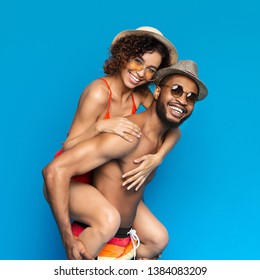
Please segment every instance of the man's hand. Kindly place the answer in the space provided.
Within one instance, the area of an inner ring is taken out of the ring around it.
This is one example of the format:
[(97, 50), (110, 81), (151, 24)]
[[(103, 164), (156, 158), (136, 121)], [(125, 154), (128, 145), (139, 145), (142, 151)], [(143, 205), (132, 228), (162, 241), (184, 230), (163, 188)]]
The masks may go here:
[(64, 243), (64, 244), (66, 251), (67, 256), (69, 260), (93, 260), (94, 258), (90, 255), (82, 242), (78, 239), (73, 238), (68, 241)]

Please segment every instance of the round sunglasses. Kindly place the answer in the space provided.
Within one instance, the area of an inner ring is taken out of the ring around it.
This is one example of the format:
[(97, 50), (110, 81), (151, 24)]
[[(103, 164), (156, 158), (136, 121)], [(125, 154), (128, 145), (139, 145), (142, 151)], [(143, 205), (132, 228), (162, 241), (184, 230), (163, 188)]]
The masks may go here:
[(142, 59), (138, 57), (134, 58), (129, 61), (129, 68), (135, 71), (140, 71), (144, 70), (144, 76), (145, 80), (149, 81), (153, 81), (153, 77), (154, 77), (157, 71), (157, 69), (156, 68), (151, 66), (145, 67)]
[(182, 86), (177, 84), (171, 85), (171, 86), (163, 84), (162, 86), (169, 87), (171, 89), (171, 93), (173, 97), (177, 98), (181, 97), (185, 92), (186, 96), (187, 103), (191, 104), (195, 104), (198, 98), (198, 94), (197, 94), (193, 92), (186, 92), (184, 91)]

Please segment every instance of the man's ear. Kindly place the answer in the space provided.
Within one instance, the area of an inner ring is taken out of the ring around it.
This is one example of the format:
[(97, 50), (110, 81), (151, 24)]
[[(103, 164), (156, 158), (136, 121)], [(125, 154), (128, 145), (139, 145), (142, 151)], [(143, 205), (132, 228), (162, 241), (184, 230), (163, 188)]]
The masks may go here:
[(158, 86), (157, 85), (154, 91), (154, 99), (157, 100), (160, 94), (161, 90), (162, 89)]

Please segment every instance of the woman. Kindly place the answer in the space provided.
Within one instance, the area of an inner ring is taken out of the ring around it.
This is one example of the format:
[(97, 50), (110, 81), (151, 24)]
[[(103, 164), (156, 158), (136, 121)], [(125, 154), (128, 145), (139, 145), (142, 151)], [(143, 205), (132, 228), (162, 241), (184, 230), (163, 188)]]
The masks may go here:
[[(153, 96), (148, 87), (158, 69), (165, 67), (176, 62), (177, 54), (173, 45), (156, 29), (149, 27), (143, 27), (135, 30), (124, 31), (118, 34), (113, 41), (111, 47), (111, 55), (105, 63), (104, 68), (106, 76), (92, 82), (82, 93), (74, 119), (67, 138), (62, 148), (56, 156), (83, 141), (103, 132), (116, 133), (127, 141), (131, 141), (127, 134), (142, 137), (139, 128), (133, 123), (123, 117), (135, 113), (141, 104), (146, 108), (152, 104)], [(75, 176), (71, 182), (69, 207), (71, 217), (76, 221), (89, 225), (86, 229), (78, 223), (73, 223), (72, 228), (73, 232), (84, 245), (92, 256), (96, 256), (106, 242), (110, 240), (117, 231), (118, 227), (117, 219), (113, 219), (115, 214), (113, 208), (92, 185), (93, 175), (89, 173), (79, 176)], [(163, 225), (156, 219), (142, 201), (139, 206), (133, 227), (135, 228), (141, 241), (137, 253), (138, 259), (152, 259), (161, 253), (168, 241), (168, 234)], [(129, 190), (134, 187), (137, 191), (156, 167), (160, 164), (164, 157), (180, 138), (180, 130), (170, 131), (169, 132), (160, 151), (153, 155), (147, 155), (134, 161), (138, 167), (124, 175), (125, 181), (123, 185)], [(69, 258), (75, 258), (71, 253), (67, 252)]]

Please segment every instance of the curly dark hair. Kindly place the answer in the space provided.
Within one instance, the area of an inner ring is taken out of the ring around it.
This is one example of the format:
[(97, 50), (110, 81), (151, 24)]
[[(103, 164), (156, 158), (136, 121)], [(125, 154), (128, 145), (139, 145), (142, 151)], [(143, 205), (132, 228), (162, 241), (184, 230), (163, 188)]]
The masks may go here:
[[(139, 57), (148, 52), (152, 53), (152, 52), (156, 51), (162, 55), (162, 61), (159, 69), (166, 67), (170, 65), (170, 54), (168, 48), (152, 36), (145, 34), (143, 35), (128, 35), (123, 37), (116, 41), (116, 43), (111, 46), (110, 51), (110, 55), (104, 64), (103, 68), (105, 73), (110, 75), (119, 73), (122, 68), (128, 63), (131, 58)], [(139, 90), (146, 91), (149, 83), (138, 87)]]
[(116, 43), (111, 46), (110, 50), (110, 54), (109, 58), (105, 62), (103, 69), (106, 74), (117, 74), (126, 64), (132, 58), (139, 57), (148, 52), (152, 53), (152, 52), (156, 51), (161, 54), (162, 58), (162, 62), (159, 69), (170, 65), (170, 56), (168, 48), (152, 36), (147, 34), (143, 35), (131, 35), (125, 36), (119, 39)]

